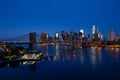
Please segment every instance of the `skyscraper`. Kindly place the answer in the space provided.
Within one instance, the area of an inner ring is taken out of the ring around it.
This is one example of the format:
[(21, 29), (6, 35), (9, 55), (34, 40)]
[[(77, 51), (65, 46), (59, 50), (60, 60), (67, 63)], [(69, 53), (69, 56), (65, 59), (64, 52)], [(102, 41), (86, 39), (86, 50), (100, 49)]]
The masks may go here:
[(95, 33), (95, 25), (93, 25), (92, 28), (92, 35), (96, 34)]
[(68, 35), (66, 31), (64, 30), (65, 31), (61, 31), (61, 35), (63, 40), (65, 41), (68, 40)]
[(74, 35), (75, 34), (74, 30), (70, 30), (70, 37), (69, 35), (70, 41), (73, 41)]
[(99, 32), (98, 34), (98, 38), (101, 40), (103, 40), (103, 35)]
[(108, 33), (108, 41), (112, 41), (115, 40), (116, 36), (116, 32), (114, 30), (110, 30)]
[(49, 38), (49, 35), (48, 34), (43, 32), (43, 33), (40, 34), (40, 38), (41, 42), (47, 42)]
[(58, 41), (59, 39), (59, 33), (57, 31), (55, 34), (55, 41)]
[(92, 39), (97, 40), (98, 40), (98, 35), (99, 31), (98, 30), (98, 26), (97, 28), (94, 24), (92, 27)]
[(84, 37), (84, 30), (82, 29), (79, 31), (82, 33), (82, 37)]
[(74, 32), (75, 34), (74, 30), (71, 30), (70, 33), (71, 36), (74, 36)]

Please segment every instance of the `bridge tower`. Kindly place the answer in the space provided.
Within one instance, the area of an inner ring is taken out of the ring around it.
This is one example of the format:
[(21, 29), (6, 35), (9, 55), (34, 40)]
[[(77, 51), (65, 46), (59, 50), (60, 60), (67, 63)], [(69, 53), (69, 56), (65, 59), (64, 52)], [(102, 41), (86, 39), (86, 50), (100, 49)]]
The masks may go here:
[(29, 34), (29, 38), (30, 44), (29, 45), (29, 49), (33, 50), (35, 46), (34, 45), (36, 42), (36, 32), (32, 32), (30, 33)]

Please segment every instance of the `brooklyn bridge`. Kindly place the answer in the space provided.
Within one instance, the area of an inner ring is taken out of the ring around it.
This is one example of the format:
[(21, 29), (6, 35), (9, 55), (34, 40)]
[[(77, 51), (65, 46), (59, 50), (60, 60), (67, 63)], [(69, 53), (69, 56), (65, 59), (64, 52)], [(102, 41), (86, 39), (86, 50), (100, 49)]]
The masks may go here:
[(0, 41), (0, 45), (3, 44), (7, 45), (12, 44), (39, 44), (48, 43), (49, 44), (58, 43), (65, 44), (63, 43), (68, 44), (72, 44), (68, 41), (63, 41), (59, 40), (55, 41), (57, 40), (51, 40), (53, 41), (49, 40), (51, 41), (47, 40), (48, 41), (42, 40), (41, 42), (40, 35), (40, 34), (35, 33), (37, 32), (32, 32), (27, 34), (26, 34), (15, 37), (7, 39), (1, 40)]
[(115, 46), (120, 47), (120, 45), (118, 44), (112, 45), (114, 44), (108, 45), (107, 42), (101, 41), (100, 43), (99, 41), (97, 42), (84, 39), (81, 40), (83, 41), (77, 40), (79, 41), (74, 41), (66, 40), (68, 41), (60, 39), (56, 40), (49, 40), (51, 41), (47, 40), (48, 41), (44, 40), (41, 40), (40, 35), (40, 34), (35, 33), (37, 32), (32, 32), (30, 33), (26, 34), (12, 38), (7, 39), (3, 40), (0, 40), (0, 45), (6, 45), (17, 44), (21, 45), (24, 44), (28, 44), (30, 48), (31, 47), (35, 44), (52, 44), (67, 45), (72, 45), (72, 46), (74, 45), (79, 46), (86, 47), (90, 46), (88, 47), (92, 46), (103, 47), (101, 46), (106, 47), (112, 47), (110, 46), (115, 47), (113, 46), (117, 47)]
[(24, 44), (37, 43), (38, 42), (40, 38), (38, 37), (41, 35), (34, 33), (36, 32), (32, 32), (27, 34), (26, 34), (15, 37), (7, 39), (1, 40), (0, 39), (0, 44)]

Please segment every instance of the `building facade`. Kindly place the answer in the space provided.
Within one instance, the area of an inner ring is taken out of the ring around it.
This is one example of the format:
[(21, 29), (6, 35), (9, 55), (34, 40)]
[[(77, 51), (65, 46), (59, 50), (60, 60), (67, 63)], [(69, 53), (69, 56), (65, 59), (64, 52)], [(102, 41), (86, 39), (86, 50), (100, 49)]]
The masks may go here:
[(116, 32), (114, 30), (110, 30), (108, 33), (108, 41), (114, 41), (116, 37)]

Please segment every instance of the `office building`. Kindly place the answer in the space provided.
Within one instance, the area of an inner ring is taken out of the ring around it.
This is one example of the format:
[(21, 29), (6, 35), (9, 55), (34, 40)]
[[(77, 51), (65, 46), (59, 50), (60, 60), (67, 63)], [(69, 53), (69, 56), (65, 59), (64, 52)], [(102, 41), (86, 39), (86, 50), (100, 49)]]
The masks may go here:
[(82, 29), (79, 31), (82, 33), (82, 37), (84, 37), (84, 30)]
[(99, 37), (97, 36), (99, 35), (98, 26), (97, 28), (94, 24), (92, 27), (92, 39), (96, 41), (97, 41)]
[(108, 33), (108, 41), (112, 41), (116, 39), (116, 32), (114, 30), (110, 30)]
[(62, 39), (63, 41), (67, 41), (68, 39), (68, 35), (66, 31), (65, 30), (61, 32)]
[(43, 32), (43, 33), (40, 34), (40, 41), (43, 42), (48, 42), (49, 40), (49, 35), (48, 34)]
[(59, 41), (59, 33), (57, 31), (55, 34), (55, 41)]

